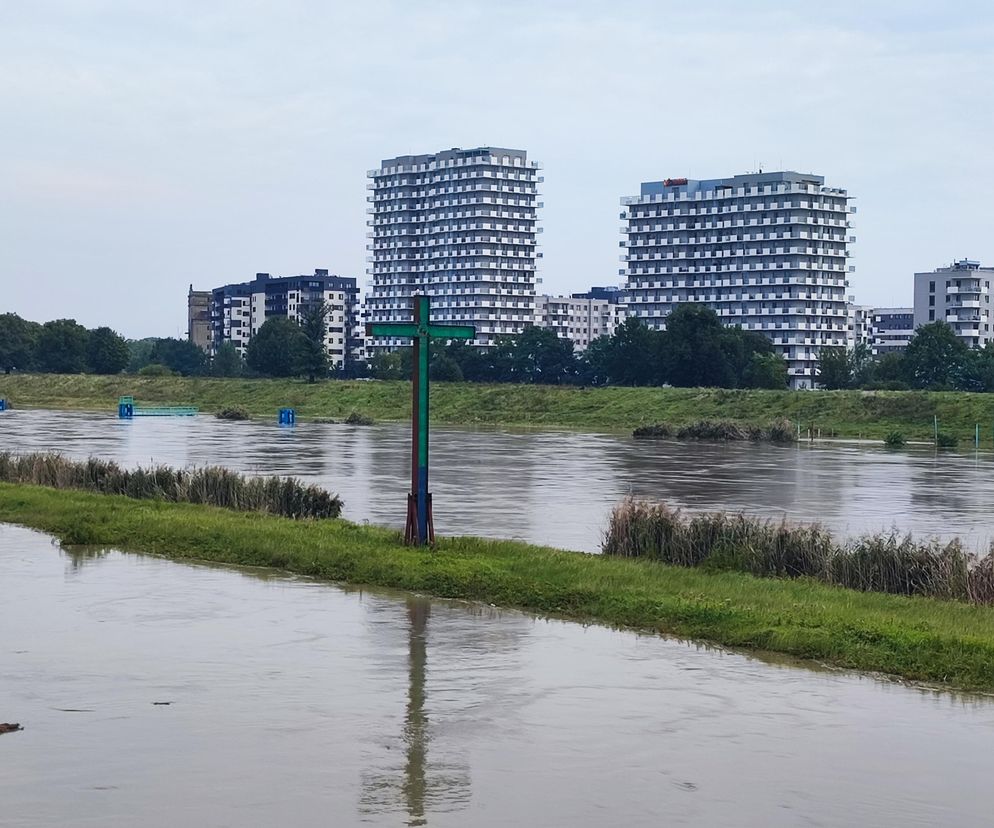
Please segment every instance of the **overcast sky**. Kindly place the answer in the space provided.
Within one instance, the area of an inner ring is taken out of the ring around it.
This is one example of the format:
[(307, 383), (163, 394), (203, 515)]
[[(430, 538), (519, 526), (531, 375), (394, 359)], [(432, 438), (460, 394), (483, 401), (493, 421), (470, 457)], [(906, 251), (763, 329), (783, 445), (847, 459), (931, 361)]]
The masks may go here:
[(288, 276), (321, 267), (365, 281), (365, 171), (394, 155), (487, 145), (521, 148), (544, 165), (542, 289), (556, 294), (619, 281), (619, 197), (638, 193), (640, 182), (668, 177), (714, 178), (755, 170), (791, 169), (822, 174), (829, 185), (847, 188), (857, 204), (852, 292), (865, 305), (911, 304), (913, 273), (968, 256), (994, 266), (994, 3), (849, 0), (564, 2), (371, 0), (353, 3), (300, 0), (116, 2), (109, 0), (2, 0), (0, 14), (0, 309), (38, 320), (72, 316), (89, 327), (106, 324), (131, 337), (184, 334), (188, 285), (203, 289), (251, 278), (257, 270)]

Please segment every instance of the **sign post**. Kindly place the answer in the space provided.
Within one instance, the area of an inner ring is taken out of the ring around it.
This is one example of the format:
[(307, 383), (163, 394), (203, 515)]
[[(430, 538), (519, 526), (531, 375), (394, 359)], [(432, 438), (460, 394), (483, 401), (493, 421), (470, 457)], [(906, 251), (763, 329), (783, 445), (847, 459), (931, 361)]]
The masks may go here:
[(411, 491), (408, 496), (408, 506), (405, 533), (405, 542), (412, 545), (426, 545), (434, 541), (431, 499), (428, 487), (429, 401), (429, 347), (431, 339), (471, 339), (476, 335), (474, 326), (431, 324), (430, 319), (430, 298), (424, 295), (414, 295), (413, 299), (414, 323), (366, 323), (366, 336), (410, 337), (413, 341), (412, 390), (412, 454)]

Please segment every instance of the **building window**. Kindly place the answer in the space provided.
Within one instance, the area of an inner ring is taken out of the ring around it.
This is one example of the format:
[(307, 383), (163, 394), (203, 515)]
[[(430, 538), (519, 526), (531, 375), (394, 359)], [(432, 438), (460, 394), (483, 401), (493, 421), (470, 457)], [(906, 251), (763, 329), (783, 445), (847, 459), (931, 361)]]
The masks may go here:
[(935, 318), (935, 310), (930, 308), (929, 313), (929, 320), (934, 322)]
[(934, 293), (935, 291), (935, 282), (930, 280), (929, 285), (929, 292)]

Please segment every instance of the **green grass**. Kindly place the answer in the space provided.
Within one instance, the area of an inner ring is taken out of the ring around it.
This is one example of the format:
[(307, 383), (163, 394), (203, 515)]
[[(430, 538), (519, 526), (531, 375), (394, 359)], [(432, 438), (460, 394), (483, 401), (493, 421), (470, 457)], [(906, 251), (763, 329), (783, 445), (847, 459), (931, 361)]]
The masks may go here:
[[(932, 440), (933, 416), (938, 416), (941, 430), (972, 445), (975, 425), (980, 423), (984, 442), (990, 447), (994, 425), (994, 395), (957, 392), (886, 392), (836, 391), (832, 392), (654, 388), (593, 388), (455, 383), (432, 384), (432, 421), (440, 424), (530, 426), (534, 427), (629, 431), (641, 425), (664, 422), (677, 427), (704, 419), (727, 419), (763, 427), (781, 416), (801, 425), (803, 434), (881, 439), (897, 430), (911, 440)], [(115, 411), (119, 395), (133, 394), (138, 404), (193, 405), (211, 414), (228, 407), (242, 407), (255, 417), (275, 418), (280, 406), (294, 407), (301, 419), (320, 418), (343, 419), (353, 411), (377, 421), (400, 421), (410, 417), (410, 390), (408, 382), (326, 382), (311, 384), (298, 380), (262, 380), (164, 377), (60, 375), (0, 375), (0, 397), (7, 397), (14, 406)]]
[(397, 532), (335, 520), (315, 522), (230, 512), (206, 506), (128, 500), (120, 497), (0, 483), (0, 521), (17, 523), (51, 533), (66, 543), (95, 544), (171, 557), (276, 568), (323, 579), (398, 588), (449, 598), (469, 599), (581, 620), (661, 632), (741, 648), (755, 648), (815, 660), (840, 667), (879, 672), (959, 689), (994, 690), (994, 610), (952, 602), (847, 591), (806, 580), (777, 580), (729, 572), (713, 574), (646, 561), (585, 555), (513, 542), (463, 538), (443, 539), (435, 551), (404, 547)]

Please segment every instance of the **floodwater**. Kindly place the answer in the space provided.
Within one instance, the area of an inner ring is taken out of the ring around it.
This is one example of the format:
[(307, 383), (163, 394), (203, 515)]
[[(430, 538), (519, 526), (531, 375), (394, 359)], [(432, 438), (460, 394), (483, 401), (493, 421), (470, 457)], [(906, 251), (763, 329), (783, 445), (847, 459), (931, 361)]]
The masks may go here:
[[(936, 452), (926, 447), (893, 452), (881, 446), (849, 443), (802, 443), (794, 446), (636, 441), (626, 436), (584, 433), (489, 431), (439, 427), (432, 432), (431, 466), (436, 528), (442, 533), (519, 539), (576, 550), (598, 551), (611, 508), (628, 494), (663, 501), (692, 510), (729, 510), (805, 522), (818, 521), (844, 535), (895, 528), (923, 536), (962, 537), (971, 548), (985, 550), (994, 534), (990, 495), (994, 481), (994, 453)], [(93, 455), (130, 465), (160, 463), (178, 466), (218, 464), (246, 472), (292, 474), (341, 494), (348, 519), (403, 528), (410, 471), (409, 429), (402, 425), (356, 426), (302, 423), (291, 429), (264, 422), (223, 422), (209, 416), (123, 420), (105, 414), (18, 410), (0, 415), (0, 449), (59, 451), (79, 458)]]
[(994, 699), (921, 690), (861, 676), (781, 664), (662, 638), (550, 620), (478, 605), (431, 601), (400, 593), (357, 591), (263, 572), (190, 565), (113, 552), (61, 551), (44, 535), (0, 524), (0, 721), (20, 722), (25, 730), (0, 736), (0, 821), (6, 828), (158, 826), (546, 826), (973, 826), (989, 824), (993, 807)]

